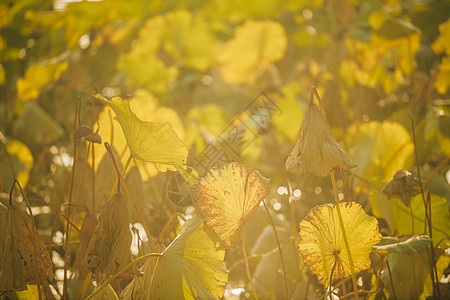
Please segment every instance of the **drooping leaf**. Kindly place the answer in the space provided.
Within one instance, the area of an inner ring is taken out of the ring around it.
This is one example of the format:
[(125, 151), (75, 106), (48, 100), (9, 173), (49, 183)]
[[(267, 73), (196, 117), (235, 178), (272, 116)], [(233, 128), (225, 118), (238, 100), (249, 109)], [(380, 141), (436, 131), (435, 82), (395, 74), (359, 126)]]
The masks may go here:
[(89, 243), (94, 231), (98, 224), (96, 217), (93, 214), (89, 213), (85, 216), (81, 227), (80, 238), (80, 246), (77, 251), (75, 265), (78, 266), (79, 270), (78, 280), (84, 280), (89, 272), (84, 263), (83, 263), (86, 253), (88, 249)]
[(169, 123), (164, 124), (152, 122), (146, 122), (141, 120), (131, 111), (129, 103), (119, 97), (115, 97), (110, 100), (104, 100), (114, 111), (121, 126), (129, 147), (132, 156), (136, 159), (155, 164), (161, 171), (182, 169), (186, 168), (186, 163), (188, 152), (187, 148), (179, 138)]
[(395, 197), (401, 200), (407, 206), (409, 206), (410, 201), (412, 197), (420, 193), (421, 187), (419, 180), (415, 177), (409, 172), (403, 169), (396, 172), (393, 177), (386, 185), (383, 189), (383, 193), (390, 198)]
[(225, 46), (222, 51), (217, 57), (221, 65), (220, 70), (223, 79), (228, 83), (242, 84), (255, 82), (257, 71), (263, 71), (268, 67), (270, 63), (275, 62), (283, 58), (287, 43), (287, 39), (283, 27), (279, 23), (272, 21), (258, 22), (249, 20), (243, 25), (239, 27), (235, 30), (235, 37), (229, 42)]
[[(339, 278), (344, 278), (351, 275), (350, 263), (340, 225), (336, 206), (326, 205), (321, 206), (317, 206), (310, 211), (305, 219), (300, 222), (300, 239), (298, 247), (304, 262), (308, 267), (310, 271), (318, 277), (319, 282), (328, 287), (333, 266), (335, 266), (333, 280)], [(382, 239), (378, 229), (378, 221), (373, 217), (366, 214), (360, 204), (353, 202), (343, 202), (339, 204), (353, 262), (355, 272), (370, 268), (370, 260), (369, 255), (373, 245), (377, 243)]]
[(204, 218), (206, 224), (214, 230), (226, 248), (235, 248), (239, 241), (243, 227), (254, 214), (260, 203), (269, 192), (269, 180), (265, 178), (257, 171), (253, 169), (248, 169), (243, 165), (236, 163), (229, 163), (219, 168), (214, 168), (210, 170), (205, 177), (201, 178), (199, 183), (194, 190), (194, 194), (197, 199), (195, 205), (199, 212)]
[(330, 174), (333, 170), (344, 171), (353, 168), (357, 166), (350, 158), (343, 148), (337, 143), (333, 136), (329, 125), (321, 111), (311, 98), (310, 102), (306, 111), (304, 118), (301, 123), (297, 142), (294, 148), (287, 158), (285, 166), (288, 172), (299, 174), (305, 174), (312, 173), (318, 175)]
[(228, 275), (223, 262), (225, 251), (223, 248), (217, 247), (218, 243), (213, 240), (214, 236), (212, 232), (209, 234), (205, 231), (202, 218), (196, 214), (192, 219), (188, 220), (179, 234), (166, 249), (159, 258), (155, 268), (149, 292), (148, 299), (214, 299), (223, 297), (224, 289)]
[(53, 269), (51, 261), (45, 245), (38, 233), (31, 217), (14, 204), (9, 204), (7, 212), (0, 228), (0, 249), (2, 249), (0, 256), (0, 292), (5, 292), (15, 290), (19, 291), (26, 290), (28, 284), (39, 284), (43, 285), (47, 283), (47, 280), (53, 280)]
[[(98, 224), (90, 240), (84, 260), (84, 267), (91, 270), (94, 273), (104, 272), (108, 276), (112, 275), (126, 266), (131, 260), (131, 253), (130, 249), (132, 240), (128, 212), (126, 203), (120, 193), (116, 193), (104, 206), (100, 215)], [(127, 272), (138, 273), (137, 269), (134, 268)]]
[(61, 73), (65, 71), (68, 66), (68, 62), (61, 62), (61, 63), (42, 65), (37, 64), (32, 66), (27, 69), (25, 73), (25, 77), (17, 79), (17, 93), (19, 98), (23, 100), (32, 100), (38, 98), (40, 94), (41, 89), (46, 85), (51, 82), (56, 80), (60, 77)]
[(383, 237), (379, 244), (373, 246), (373, 250), (377, 251), (382, 250), (388, 251), (390, 253), (396, 253), (400, 252), (408, 255), (412, 253), (420, 253), (426, 250), (431, 243), (431, 238), (426, 235), (418, 235), (416, 236), (399, 238), (393, 237)]

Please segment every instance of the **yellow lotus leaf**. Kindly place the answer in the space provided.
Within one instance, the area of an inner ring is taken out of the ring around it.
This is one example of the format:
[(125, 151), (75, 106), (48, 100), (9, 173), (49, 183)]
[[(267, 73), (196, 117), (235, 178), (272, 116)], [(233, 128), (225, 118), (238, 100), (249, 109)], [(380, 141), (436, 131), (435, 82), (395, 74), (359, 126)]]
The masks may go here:
[[(339, 221), (337, 210), (337, 206), (325, 205), (314, 207), (309, 213), (307, 217), (300, 222), (300, 238), (298, 247), (304, 262), (308, 267), (311, 272), (317, 276), (320, 283), (328, 287), (333, 266), (335, 266), (332, 278), (334, 279), (347, 277), (351, 275), (350, 263)], [(369, 256), (373, 245), (377, 244), (382, 239), (378, 229), (378, 223), (377, 219), (366, 214), (360, 204), (353, 202), (343, 202), (337, 205), (339, 205), (341, 211), (355, 272), (358, 272), (369, 268), (371, 262)]]
[(214, 232), (206, 233), (201, 216), (195, 215), (192, 219), (188, 220), (179, 234), (166, 249), (159, 258), (155, 268), (149, 292), (148, 299), (214, 299), (221, 298), (224, 292), (224, 288), (227, 282), (228, 274), (223, 261), (225, 253), (224, 249), (216, 246)]
[(140, 119), (131, 111), (129, 103), (119, 97), (115, 97), (110, 100), (106, 100), (99, 96), (98, 98), (104, 100), (114, 111), (121, 126), (130, 150), (132, 157), (136, 159), (155, 164), (157, 168), (161, 171), (182, 169), (186, 169), (186, 163), (188, 150), (184, 144), (177, 135), (171, 125), (168, 123), (163, 124), (154, 122), (147, 122)]
[(260, 22), (252, 21), (247, 21), (245, 24), (237, 28), (235, 32), (235, 37), (225, 45), (222, 52), (218, 54), (218, 59), (221, 65), (220, 72), (225, 82), (239, 84), (255, 82), (257, 71), (264, 71), (270, 64), (283, 58), (287, 44), (287, 40), (285, 32), (281, 24), (271, 21)]
[(195, 205), (198, 210), (205, 220), (205, 223), (214, 230), (226, 248), (235, 248), (239, 241), (243, 227), (254, 214), (260, 203), (269, 192), (269, 180), (265, 178), (257, 171), (253, 169), (248, 169), (243, 165), (236, 163), (229, 163), (219, 168), (212, 168), (206, 176), (202, 178), (194, 190), (194, 194), (197, 199)]
[(57, 80), (60, 76), (62, 72), (66, 70), (68, 66), (68, 62), (62, 62), (62, 63), (43, 65), (34, 65), (28, 68), (25, 73), (25, 77), (17, 79), (17, 94), (19, 99), (26, 100), (32, 100), (38, 98), (40, 94), (41, 89), (46, 85), (53, 81)]

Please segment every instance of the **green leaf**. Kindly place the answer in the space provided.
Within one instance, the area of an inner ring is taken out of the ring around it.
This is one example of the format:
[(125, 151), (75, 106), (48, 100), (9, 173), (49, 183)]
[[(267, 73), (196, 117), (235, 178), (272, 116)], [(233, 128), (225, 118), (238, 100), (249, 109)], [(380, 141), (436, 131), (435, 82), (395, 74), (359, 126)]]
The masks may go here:
[(164, 171), (169, 170), (186, 169), (186, 163), (188, 152), (187, 148), (177, 135), (170, 124), (164, 124), (153, 122), (146, 122), (141, 120), (131, 111), (129, 103), (119, 97), (115, 97), (110, 100), (105, 100), (100, 97), (103, 100), (113, 109), (117, 116), (117, 119), (121, 126), (129, 147), (132, 157), (136, 159), (155, 164), (159, 170)]
[(245, 24), (237, 28), (235, 32), (235, 37), (229, 42), (225, 46), (221, 53), (219, 54), (218, 59), (221, 65), (220, 72), (225, 82), (238, 84), (249, 83), (253, 83), (256, 78), (256, 73), (263, 71), (268, 67), (271, 62), (275, 62), (283, 58), (287, 45), (287, 40), (284, 29), (281, 24), (273, 21), (258, 22), (254, 21), (247, 21)]
[(196, 214), (192, 219), (188, 220), (179, 234), (172, 242), (162, 254), (158, 261), (154, 271), (148, 299), (213, 299), (222, 298), (228, 275), (223, 262), (225, 250), (219, 247), (219, 243), (212, 233), (208, 233), (204, 230), (203, 219)]
[(431, 238), (426, 235), (418, 235), (416, 236), (399, 238), (393, 237), (383, 237), (379, 244), (373, 246), (372, 249), (376, 251), (379, 250), (384, 250), (390, 253), (398, 253), (400, 252), (408, 255), (412, 253), (420, 253), (426, 250), (431, 243)]

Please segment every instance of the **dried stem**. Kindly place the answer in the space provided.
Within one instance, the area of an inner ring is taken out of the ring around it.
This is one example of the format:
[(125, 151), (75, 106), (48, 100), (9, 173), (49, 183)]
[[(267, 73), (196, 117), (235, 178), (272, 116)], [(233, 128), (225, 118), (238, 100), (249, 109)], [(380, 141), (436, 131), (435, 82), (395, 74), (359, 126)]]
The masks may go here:
[(288, 289), (287, 278), (284, 260), (278, 236), (273, 220), (269, 211), (264, 200), (261, 202), (263, 203), (270, 220), (273, 230), (277, 245), (280, 257), (281, 263), (283, 270), (284, 281), (285, 289), (285, 293), (286, 299), (289, 299), (288, 294)]
[(244, 224), (243, 220), (241, 220), (243, 228), (242, 250), (243, 252), (245, 263), (247, 277), (251, 285), (255, 299), (258, 300), (258, 296), (254, 285), (250, 271), (247, 254), (246, 251), (245, 246), (246, 236), (245, 231)]
[(355, 291), (355, 300), (359, 300), (358, 290), (355, 271), (348, 240), (345, 229), (342, 216), (339, 205), (340, 203), (339, 197), (337, 189), (336, 182), (334, 174), (334, 170), (330, 174), (332, 184), (334, 193), (335, 195), (335, 200), (337, 204), (336, 207), (341, 230), (343, 235), (344, 242), (346, 249), (347, 254), (349, 261), (350, 268), (352, 275), (353, 290)]
[[(63, 294), (63, 299), (68, 299), (67, 290), (68, 286), (67, 275), (68, 260), (69, 250), (70, 232), (71, 226), (69, 222), (67, 222), (66, 227), (66, 234), (64, 252), (65, 252), (64, 259)], [(73, 147), (74, 153), (74, 161), (72, 169), (71, 180), (69, 192), (69, 202), (68, 200), (69, 205), (67, 218), (70, 220), (71, 215), (71, 211), (72, 197), (74, 181), (76, 164), (77, 154), (77, 146), (76, 148), (77, 142), (74, 136), (73, 138), (74, 148)], [(78, 98), (76, 102), (75, 114), (74, 125), (74, 133), (77, 128), (77, 119), (80, 113), (80, 98)]]
[(391, 270), (389, 265), (389, 261), (387, 259), (386, 263), (389, 275), (391, 287), (394, 299), (395, 300), (397, 300), (394, 287), (393, 283), (392, 278)]
[(125, 272), (134, 265), (143, 260), (149, 257), (153, 257), (157, 256), (158, 257), (163, 255), (160, 253), (151, 253), (146, 255), (145, 255), (138, 258), (129, 263), (129, 264), (120, 270), (116, 273), (105, 280), (100, 287), (99, 287), (94, 291), (87, 297), (84, 299), (87, 300), (91, 299), (112, 282), (119, 276), (123, 273)]

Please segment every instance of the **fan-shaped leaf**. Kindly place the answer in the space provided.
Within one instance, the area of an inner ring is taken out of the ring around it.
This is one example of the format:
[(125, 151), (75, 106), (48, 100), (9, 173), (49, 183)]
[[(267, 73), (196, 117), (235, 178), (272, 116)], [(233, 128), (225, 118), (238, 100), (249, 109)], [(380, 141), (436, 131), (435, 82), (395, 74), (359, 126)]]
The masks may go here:
[(215, 231), (219, 238), (227, 248), (235, 248), (239, 241), (243, 225), (250, 219), (255, 212), (261, 201), (269, 193), (269, 180), (265, 178), (257, 171), (253, 169), (248, 169), (243, 165), (236, 163), (229, 163), (219, 168), (213, 168), (209, 172), (199, 183), (194, 189), (194, 193), (197, 200), (195, 204), (200, 213), (205, 218), (205, 223)]
[[(347, 277), (351, 275), (350, 262), (347, 254), (343, 234), (341, 230), (336, 206), (325, 205), (321, 206), (317, 206), (310, 211), (305, 219), (300, 222), (300, 235), (299, 250), (302, 255), (304, 262), (313, 274), (317, 275), (320, 282), (328, 287), (332, 268), (336, 266), (333, 275), (333, 279), (342, 278)], [(373, 217), (367, 215), (364, 211), (360, 204), (353, 202), (344, 202), (339, 204), (351, 254), (355, 271), (356, 272), (370, 268), (370, 261), (369, 254), (372, 249), (372, 246), (380, 241), (381, 235), (378, 230), (378, 221)]]

